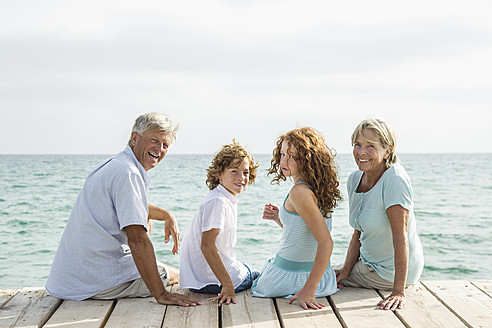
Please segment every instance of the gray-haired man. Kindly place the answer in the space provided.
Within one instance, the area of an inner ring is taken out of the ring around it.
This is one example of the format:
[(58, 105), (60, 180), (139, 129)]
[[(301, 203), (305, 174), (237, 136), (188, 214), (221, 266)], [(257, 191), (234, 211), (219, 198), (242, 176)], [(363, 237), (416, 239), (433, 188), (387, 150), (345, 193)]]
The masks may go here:
[(79, 300), (90, 298), (107, 299), (154, 296), (158, 303), (186, 306), (201, 304), (195, 299), (188, 296), (167, 292), (165, 286), (179, 281), (179, 271), (156, 260), (153, 247), (148, 234), (150, 230), (150, 219), (165, 220), (165, 242), (169, 240), (170, 234), (174, 239), (173, 253), (177, 253), (179, 246), (179, 233), (176, 221), (173, 214), (147, 203), (147, 195), (150, 185), (150, 178), (147, 171), (157, 165), (165, 156), (169, 147), (175, 139), (177, 128), (166, 115), (159, 113), (149, 113), (140, 116), (136, 119), (127, 148), (114, 157), (107, 160), (93, 171), (87, 178), (73, 208), (60, 242), (45, 288), (53, 295), (62, 299)]

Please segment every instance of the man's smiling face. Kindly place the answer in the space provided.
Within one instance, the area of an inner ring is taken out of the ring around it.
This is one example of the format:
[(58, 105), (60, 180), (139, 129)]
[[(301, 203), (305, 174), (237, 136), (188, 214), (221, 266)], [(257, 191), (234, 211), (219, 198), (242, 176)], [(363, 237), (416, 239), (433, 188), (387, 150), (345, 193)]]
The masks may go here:
[(165, 156), (171, 143), (172, 137), (171, 133), (164, 133), (158, 129), (151, 129), (146, 131), (141, 135), (136, 132), (132, 132), (130, 146), (133, 151), (135, 156), (144, 168), (147, 171), (156, 166)]

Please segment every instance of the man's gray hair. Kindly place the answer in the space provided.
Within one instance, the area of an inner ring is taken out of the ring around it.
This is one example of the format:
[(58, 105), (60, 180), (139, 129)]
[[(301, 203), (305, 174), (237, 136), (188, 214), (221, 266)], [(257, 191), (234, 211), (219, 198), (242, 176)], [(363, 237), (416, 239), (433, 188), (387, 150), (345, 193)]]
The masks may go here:
[[(158, 129), (162, 132), (167, 134), (171, 134), (171, 145), (176, 139), (176, 134), (180, 124), (174, 124), (168, 116), (162, 113), (156, 112), (152, 112), (141, 115), (136, 119), (134, 124), (132, 128), (132, 132), (136, 132), (141, 135), (148, 130), (154, 129)], [(131, 140), (130, 138), (129, 143), (130, 145)]]

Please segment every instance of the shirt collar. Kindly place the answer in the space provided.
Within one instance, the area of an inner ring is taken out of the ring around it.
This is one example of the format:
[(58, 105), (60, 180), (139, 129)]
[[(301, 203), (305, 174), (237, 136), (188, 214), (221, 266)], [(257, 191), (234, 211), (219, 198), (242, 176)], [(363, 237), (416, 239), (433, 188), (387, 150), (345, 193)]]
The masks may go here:
[(238, 200), (237, 197), (232, 194), (224, 187), (220, 184), (216, 187), (218, 191), (225, 195), (228, 199), (234, 203), (237, 203)]
[(147, 171), (146, 171), (142, 165), (137, 159), (132, 149), (129, 145), (127, 145), (123, 152), (133, 161), (135, 165), (139, 170), (146, 184), (150, 185), (150, 176)]

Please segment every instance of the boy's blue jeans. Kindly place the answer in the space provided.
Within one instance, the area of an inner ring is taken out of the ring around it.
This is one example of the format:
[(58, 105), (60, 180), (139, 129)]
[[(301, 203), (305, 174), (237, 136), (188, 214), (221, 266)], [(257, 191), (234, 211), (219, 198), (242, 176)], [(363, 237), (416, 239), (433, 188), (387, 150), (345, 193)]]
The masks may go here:
[[(251, 269), (247, 264), (243, 263), (246, 267), (248, 270), (248, 274), (247, 276), (241, 284), (236, 288), (235, 289), (235, 293), (245, 290), (251, 287), (254, 280), (259, 276), (260, 272)], [(189, 290), (193, 292), (199, 293), (218, 294), (221, 292), (222, 286), (220, 285), (215, 284), (211, 284), (199, 289), (194, 289), (190, 288)]]

